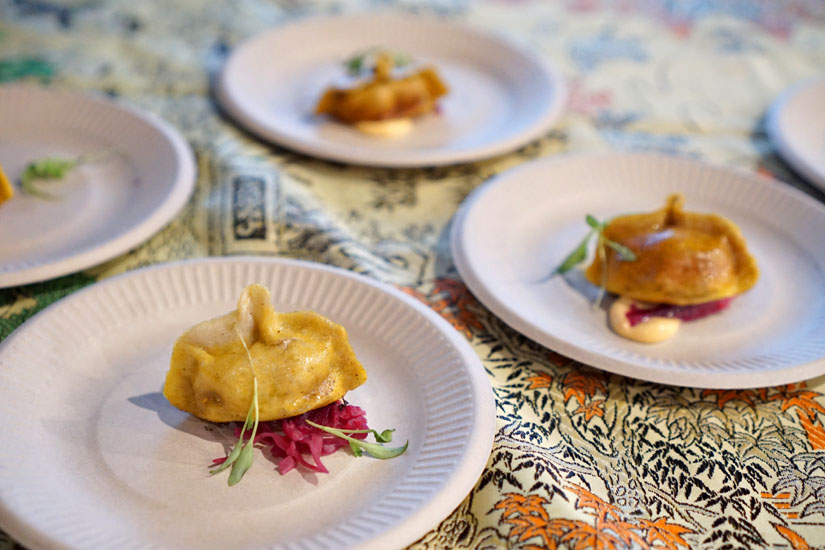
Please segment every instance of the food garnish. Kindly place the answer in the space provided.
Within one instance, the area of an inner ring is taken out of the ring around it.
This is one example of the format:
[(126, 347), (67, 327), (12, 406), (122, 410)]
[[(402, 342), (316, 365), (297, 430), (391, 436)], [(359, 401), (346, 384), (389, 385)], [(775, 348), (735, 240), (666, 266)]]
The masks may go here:
[[(239, 435), (238, 441), (222, 463), (217, 466), (211, 473), (212, 475), (222, 472), (228, 467), (232, 467), (228, 481), (229, 486), (237, 484), (242, 478), (253, 462), (253, 447), (259, 424), (258, 383), (255, 373), (253, 360), (243, 336), (238, 332), (239, 337), (246, 352), (250, 367), (253, 373), (253, 394), (249, 410)], [(244, 443), (244, 434), (251, 429), (251, 434), (248, 440)]]
[[(372, 47), (347, 59), (343, 64), (347, 72), (351, 76), (359, 76), (365, 69), (370, 67), (368, 61), (381, 51), (376, 47)], [(395, 68), (402, 68), (413, 63), (412, 57), (403, 52), (385, 52), (392, 57), (393, 64)]]
[(733, 297), (729, 297), (718, 300), (699, 304), (679, 306), (668, 304), (657, 304), (648, 308), (640, 307), (637, 303), (633, 303), (626, 315), (631, 326), (635, 326), (648, 320), (652, 317), (657, 317), (673, 319), (678, 319), (682, 321), (693, 321), (721, 311), (727, 308), (733, 299)]
[(21, 190), (27, 194), (43, 198), (53, 198), (52, 194), (42, 191), (34, 185), (36, 181), (48, 182), (51, 181), (60, 181), (66, 176), (68, 172), (78, 164), (78, 159), (67, 159), (52, 157), (48, 157), (28, 163), (20, 177)]
[[(299, 466), (318, 473), (329, 473), (322, 461), (322, 457), (331, 454), (340, 448), (349, 447), (355, 456), (363, 456), (364, 451), (374, 458), (388, 459), (401, 455), (406, 449), (408, 444), (395, 448), (386, 448), (381, 444), (391, 442), (393, 430), (378, 431), (369, 429), (364, 410), (343, 400), (291, 418), (261, 423), (256, 437), (251, 440), (254, 445), (268, 449), (277, 463), (277, 469), (282, 475)], [(230, 457), (222, 457), (212, 461), (216, 464), (224, 464)], [(377, 444), (363, 441), (371, 433), (375, 437)], [(240, 428), (235, 431), (239, 437), (247, 430)]]
[(553, 274), (563, 274), (587, 259), (589, 241), (595, 233), (598, 238), (594, 259), (585, 272), (586, 279), (601, 289), (596, 304), (600, 305), (605, 292), (619, 296), (611, 305), (609, 316), (611, 325), (618, 334), (631, 339), (649, 343), (661, 341), (675, 334), (681, 321), (692, 321), (723, 310), (728, 307), (732, 298), (751, 288), (759, 277), (756, 262), (747, 250), (744, 238), (736, 225), (719, 215), (688, 212), (683, 210), (684, 198), (681, 194), (672, 194), (662, 209), (648, 213), (618, 216), (605, 223), (600, 222), (590, 215), (586, 218), (591, 230), (582, 242), (555, 270)]
[(601, 248), (608, 246), (614, 249), (624, 261), (634, 261), (636, 257), (633, 251), (621, 244), (604, 237), (604, 228), (608, 225), (604, 222), (599, 222), (592, 214), (586, 214), (585, 221), (591, 229), (580, 243), (563, 261), (554, 271), (554, 274), (563, 274), (586, 260), (588, 255), (588, 245), (594, 234), (598, 236), (597, 247)]
[[(563, 261), (553, 272), (553, 274), (564, 274), (587, 259), (589, 244), (593, 236), (597, 235), (596, 253), (600, 258), (604, 258), (606, 254), (605, 246), (614, 250), (622, 261), (636, 261), (636, 255), (632, 250), (623, 245), (604, 236), (604, 231), (608, 222), (601, 222), (592, 215), (587, 213), (585, 220), (590, 230), (582, 241)], [(594, 307), (600, 307), (605, 293), (606, 277), (599, 286), (600, 290), (598, 297), (594, 303)]]
[(49, 183), (62, 181), (76, 167), (98, 161), (112, 155), (114, 151), (107, 150), (99, 153), (79, 156), (74, 158), (46, 157), (33, 161), (26, 165), (20, 177), (21, 190), (28, 195), (46, 199), (54, 199), (54, 195), (39, 188), (35, 183)]
[[(408, 446), (408, 441), (402, 447), (390, 448), (383, 447), (382, 443), (391, 442), (393, 429), (384, 430), (381, 434), (375, 430), (370, 429), (364, 430), (343, 430), (321, 425), (306, 419), (306, 423), (321, 430), (348, 441), (355, 456), (361, 456), (365, 450), (370, 456), (380, 459), (387, 459), (399, 456), (405, 452)], [(349, 436), (349, 434), (366, 434), (372, 432), (377, 442), (371, 444)]]

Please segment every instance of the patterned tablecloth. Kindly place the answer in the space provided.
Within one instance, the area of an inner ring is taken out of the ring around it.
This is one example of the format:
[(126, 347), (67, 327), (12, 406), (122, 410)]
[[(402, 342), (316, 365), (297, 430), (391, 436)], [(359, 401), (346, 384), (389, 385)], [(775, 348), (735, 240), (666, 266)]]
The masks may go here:
[[(470, 294), (455, 270), (447, 243), (451, 219), (463, 197), (490, 176), (534, 158), (565, 152), (604, 150), (651, 151), (701, 158), (720, 164), (773, 175), (821, 199), (823, 195), (799, 180), (773, 152), (764, 132), (763, 117), (770, 102), (786, 87), (825, 69), (825, 4), (820, 0), (582, 0), (414, 1), (238, 0), (234, 2), (90, 0), (0, 0), (0, 82), (37, 78), (53, 88), (103, 92), (117, 100), (158, 114), (180, 129), (196, 151), (199, 174), (195, 194), (174, 222), (137, 249), (93, 269), (45, 282), (0, 291), (0, 339), (48, 304), (97, 280), (138, 267), (183, 258), (245, 254), (298, 258), (340, 266), (398, 286), (439, 312), (475, 346), (496, 395), (498, 425), (492, 455), (474, 490), (451, 515), (415, 544), (414, 548), (795, 548), (825, 548), (825, 377), (780, 387), (738, 391), (714, 391), (669, 387), (607, 374), (565, 358), (522, 337), (501, 322)], [(529, 45), (556, 66), (569, 81), (569, 109), (550, 133), (513, 153), (474, 164), (424, 169), (375, 169), (345, 166), (306, 157), (259, 141), (222, 116), (210, 94), (210, 82), (233, 45), (260, 31), (306, 15), (379, 8), (434, 14), (506, 35)], [(246, 175), (262, 183), (262, 195), (230, 192)], [(16, 544), (0, 531), (0, 550), (15, 548)]]

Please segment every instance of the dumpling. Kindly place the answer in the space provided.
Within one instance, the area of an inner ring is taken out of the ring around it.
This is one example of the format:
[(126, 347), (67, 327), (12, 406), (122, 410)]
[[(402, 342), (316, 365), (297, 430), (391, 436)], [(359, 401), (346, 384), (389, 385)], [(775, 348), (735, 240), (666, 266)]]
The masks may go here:
[[(257, 381), (260, 421), (281, 419), (304, 413), (334, 402), (366, 381), (367, 375), (349, 343), (346, 331), (343, 327), (312, 311), (278, 313), (272, 306), (268, 289), (260, 285), (254, 284), (247, 287), (240, 296), (236, 310), (192, 327), (179, 338), (174, 346), (163, 393), (172, 405), (203, 419), (216, 422), (243, 421), (246, 417), (253, 394), (253, 367)], [(251, 365), (244, 342), (252, 359)]]
[(437, 99), (447, 93), (448, 89), (433, 67), (428, 67), (397, 77), (393, 75), (394, 61), (390, 54), (383, 52), (377, 55), (372, 79), (361, 83), (349, 89), (333, 87), (324, 92), (316, 107), (316, 114), (328, 114), (345, 123), (354, 124), (416, 117), (434, 111)]
[(684, 198), (680, 193), (667, 197), (666, 205), (662, 209), (649, 213), (619, 216), (610, 221), (604, 230), (604, 236), (629, 248), (636, 254), (636, 260), (626, 261), (611, 248), (606, 247), (606, 274), (602, 260), (597, 256), (586, 271), (586, 278), (595, 285), (604, 285), (607, 291), (639, 301), (680, 305), (700, 304), (733, 296), (750, 289), (757, 281), (759, 274), (756, 262), (747, 249), (745, 240), (739, 228), (731, 221), (719, 215), (684, 212)]
[(14, 189), (8, 179), (3, 170), (2, 165), (0, 165), (0, 204), (14, 197)]

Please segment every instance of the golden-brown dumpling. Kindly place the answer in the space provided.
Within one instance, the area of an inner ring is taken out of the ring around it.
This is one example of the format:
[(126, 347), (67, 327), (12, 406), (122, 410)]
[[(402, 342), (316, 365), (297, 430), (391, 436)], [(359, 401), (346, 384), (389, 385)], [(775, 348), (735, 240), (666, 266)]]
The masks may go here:
[(0, 204), (10, 199), (14, 196), (14, 189), (5, 174), (3, 170), (2, 165), (0, 165)]
[(366, 381), (367, 375), (351, 348), (344, 328), (314, 312), (277, 313), (271, 304), (269, 291), (263, 286), (252, 284), (243, 291), (235, 311), (192, 327), (179, 338), (174, 347), (163, 393), (171, 404), (202, 419), (218, 422), (243, 421), (246, 417), (253, 396), (253, 372), (241, 336), (248, 347), (257, 377), (260, 421), (268, 421), (298, 415), (336, 401)]
[(350, 89), (330, 88), (325, 91), (316, 107), (316, 114), (328, 114), (346, 123), (355, 124), (360, 122), (377, 121), (400, 118), (411, 118), (434, 111), (436, 106), (436, 100), (448, 92), (447, 87), (433, 68), (428, 67), (402, 77), (394, 78), (392, 72), (394, 63), (392, 56), (384, 52), (377, 56), (373, 78)]
[(610, 221), (603, 232), (606, 238), (625, 245), (635, 253), (636, 259), (632, 261), (623, 260), (613, 249), (606, 247), (607, 274), (603, 281), (603, 263), (597, 256), (586, 271), (586, 276), (592, 284), (601, 285), (604, 281), (607, 291), (641, 301), (685, 305), (703, 303), (736, 295), (751, 288), (758, 278), (758, 269), (754, 259), (747, 250), (744, 238), (736, 224), (719, 215), (687, 212), (683, 210), (684, 198), (680, 193), (668, 197), (665, 207), (654, 212), (621, 216)]

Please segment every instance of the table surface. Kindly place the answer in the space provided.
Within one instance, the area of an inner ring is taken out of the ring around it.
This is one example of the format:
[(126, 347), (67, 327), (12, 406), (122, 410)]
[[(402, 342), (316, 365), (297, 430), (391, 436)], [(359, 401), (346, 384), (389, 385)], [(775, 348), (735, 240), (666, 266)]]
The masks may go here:
[[(781, 387), (735, 391), (687, 389), (648, 383), (602, 372), (565, 358), (518, 335), (482, 306), (465, 287), (452, 264), (448, 236), (451, 219), (465, 195), (491, 176), (530, 160), (563, 152), (648, 151), (688, 156), (776, 177), (822, 200), (823, 195), (799, 179), (776, 155), (766, 137), (763, 117), (770, 103), (784, 89), (825, 69), (825, 4), (820, 0), (685, 0), (503, 0), (493, 1), (431, 0), (427, 2), (255, 0), (204, 2), (0, 0), (0, 81), (39, 80), (52, 88), (103, 92), (117, 100), (161, 115), (187, 137), (198, 157), (198, 186), (187, 206), (171, 224), (138, 248), (93, 269), (49, 281), (0, 291), (0, 339), (50, 303), (97, 280), (138, 267), (184, 258), (246, 254), (296, 258), (339, 266), (401, 287), (432, 307), (465, 336), (480, 356), (496, 395), (498, 425), (491, 458), (474, 489), (451, 515), (416, 543), (413, 548), (825, 548), (825, 377)], [(426, 169), (382, 169), (342, 166), (261, 143), (222, 115), (210, 94), (210, 84), (232, 47), (252, 34), (311, 14), (359, 11), (378, 8), (438, 15), (508, 36), (529, 46), (558, 68), (568, 81), (570, 96), (565, 114), (548, 134), (510, 154), (472, 164)], [(246, 220), (225, 190), (238, 176), (262, 174), (280, 200), (273, 216)], [(0, 550), (18, 547), (1, 530)], [(237, 228), (259, 223), (251, 238)]]

